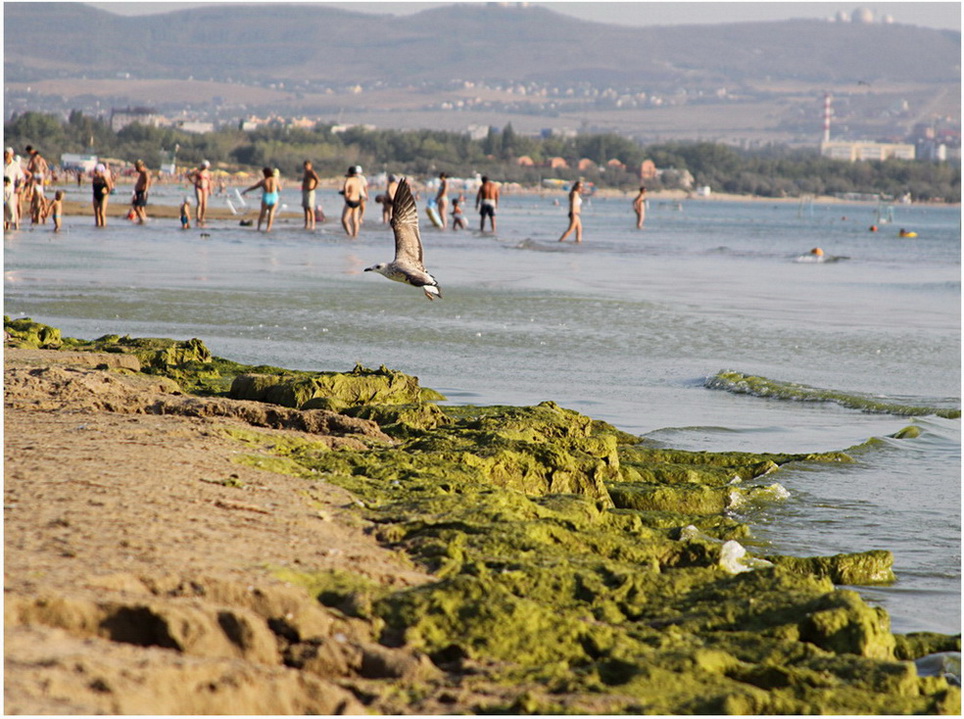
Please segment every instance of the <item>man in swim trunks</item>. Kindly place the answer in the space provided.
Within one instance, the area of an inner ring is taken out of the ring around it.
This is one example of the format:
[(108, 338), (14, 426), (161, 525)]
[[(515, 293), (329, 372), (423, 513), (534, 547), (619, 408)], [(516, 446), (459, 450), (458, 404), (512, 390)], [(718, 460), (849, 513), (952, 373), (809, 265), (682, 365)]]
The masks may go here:
[(48, 164), (38, 150), (29, 145), (25, 148), (28, 158), (26, 196), (31, 205), (31, 224), (39, 224), (42, 220), (42, 215), (46, 205), (44, 190), (44, 184), (48, 170)]
[(210, 162), (207, 160), (203, 160), (201, 166), (193, 170), (188, 173), (188, 178), (194, 185), (197, 204), (197, 222), (199, 228), (205, 226), (207, 201), (211, 188)]
[(499, 198), (499, 186), (490, 181), (487, 177), (483, 176), (481, 185), (476, 198), (476, 207), (480, 212), (481, 219), (480, 226), (480, 231), (484, 232), (484, 228), (486, 216), (490, 218), (491, 229), (493, 233), (496, 231), (496, 221), (495, 216)]
[(357, 237), (361, 225), (360, 210), (363, 198), (367, 199), (364, 185), (356, 170), (356, 166), (350, 166), (346, 174), (346, 179), (340, 194), (344, 195), (345, 205), (342, 216), (342, 224), (345, 231), (350, 237)]
[(302, 206), (304, 213), (305, 229), (310, 230), (316, 228), (315, 219), (316, 192), (320, 179), (317, 173), (313, 169), (312, 164), (308, 159), (303, 162), (304, 173), (302, 180)]
[(136, 160), (135, 166), (138, 176), (134, 189), (133, 208), (139, 224), (145, 224), (147, 219), (146, 211), (146, 207), (148, 203), (148, 194), (152, 181), (151, 175), (145, 163), (141, 160)]

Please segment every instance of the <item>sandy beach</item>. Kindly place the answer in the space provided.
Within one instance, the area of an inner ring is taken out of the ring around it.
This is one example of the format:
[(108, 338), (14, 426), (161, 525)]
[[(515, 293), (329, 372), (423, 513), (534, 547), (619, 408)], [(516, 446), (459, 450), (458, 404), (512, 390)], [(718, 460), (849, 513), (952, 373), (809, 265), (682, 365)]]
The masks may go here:
[[(428, 580), (401, 555), (377, 545), (353, 511), (354, 497), (332, 485), (314, 483), (307, 492), (303, 480), (235, 463), (240, 447), (216, 430), (223, 422), (198, 417), (143, 414), (145, 403), (172, 392), (170, 381), (94, 368), (115, 367), (130, 356), (5, 349), (5, 711), (9, 714), (275, 714), (391, 712), (396, 709), (387, 681), (419, 676), (426, 659), (410, 651), (388, 650), (375, 643), (373, 624), (326, 609), (301, 589), (274, 578), (271, 568), (309, 566), (349, 570), (396, 588)], [(287, 667), (265, 619), (282, 616), (291, 630), (313, 635), (324, 650), (302, 669)], [(366, 708), (339, 681), (381, 684), (380, 697)], [(230, 623), (242, 637), (232, 643), (220, 629)]]

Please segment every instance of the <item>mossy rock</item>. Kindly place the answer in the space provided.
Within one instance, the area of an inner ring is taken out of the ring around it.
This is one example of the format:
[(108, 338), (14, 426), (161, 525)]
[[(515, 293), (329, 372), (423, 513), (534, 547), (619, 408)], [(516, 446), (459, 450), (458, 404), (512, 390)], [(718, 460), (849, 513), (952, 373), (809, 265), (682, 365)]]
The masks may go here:
[(824, 557), (797, 557), (774, 555), (766, 558), (774, 564), (783, 567), (795, 573), (806, 574), (829, 578), (834, 584), (855, 585), (876, 585), (893, 583), (896, 579), (892, 569), (893, 563), (893, 553), (883, 550), (872, 550), (867, 552), (844, 554)]
[(917, 632), (904, 635), (895, 635), (895, 655), (898, 659), (912, 661), (928, 655), (940, 652), (961, 652), (961, 635), (952, 636), (929, 632)]
[(241, 374), (234, 378), (229, 395), (233, 398), (268, 402), (298, 409), (326, 409), (340, 412), (346, 408), (367, 405), (407, 405), (444, 399), (442, 395), (419, 386), (417, 378), (383, 367), (373, 370), (358, 365), (349, 373), (321, 373)]
[(426, 432), (451, 423), (451, 418), (434, 403), (420, 403), (396, 405), (370, 404), (347, 408), (342, 412), (347, 415), (376, 422), (385, 433), (397, 439), (405, 439), (422, 436)]
[(34, 321), (29, 318), (13, 320), (4, 315), (5, 345), (18, 348), (51, 349), (59, 349), (63, 344), (60, 330)]
[(719, 515), (732, 504), (730, 488), (715, 488), (696, 485), (669, 486), (652, 484), (628, 483), (606, 483), (614, 505), (619, 508), (646, 511), (677, 513), (685, 515)]

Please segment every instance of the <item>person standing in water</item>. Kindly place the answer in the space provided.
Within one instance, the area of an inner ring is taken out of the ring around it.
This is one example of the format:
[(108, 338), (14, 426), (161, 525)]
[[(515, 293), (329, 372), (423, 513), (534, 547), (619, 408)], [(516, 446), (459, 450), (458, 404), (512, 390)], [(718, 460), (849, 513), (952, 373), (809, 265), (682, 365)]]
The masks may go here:
[(92, 179), (92, 201), (96, 227), (106, 227), (106, 212), (109, 196), (113, 187), (111, 183), (110, 175), (109, 171), (104, 164), (100, 163), (95, 166)]
[(633, 201), (633, 208), (637, 217), (636, 229), (642, 229), (645, 220), (646, 206), (646, 190), (645, 186), (640, 186), (639, 193)]
[(25, 150), (28, 157), (26, 172), (28, 178), (26, 188), (27, 199), (30, 203), (31, 224), (38, 224), (42, 222), (42, 217), (46, 202), (44, 184), (48, 179), (49, 165), (38, 150), (27, 144)]
[(475, 206), (480, 212), (480, 231), (484, 233), (485, 217), (489, 216), (492, 233), (496, 232), (496, 211), (499, 199), (499, 189), (497, 184), (492, 182), (485, 176), (481, 177), (482, 183), (477, 194)]
[(303, 164), (304, 172), (302, 180), (302, 207), (304, 211), (305, 230), (313, 230), (316, 226), (315, 210), (316, 202), (316, 190), (319, 184), (320, 179), (309, 160), (305, 160)]
[(363, 223), (368, 199), (368, 183), (367, 179), (363, 174), (363, 168), (359, 165), (355, 165), (355, 173), (361, 184), (362, 191), (360, 197), (360, 204), (357, 219), (357, 224), (359, 231)]
[(135, 168), (138, 174), (134, 189), (133, 208), (139, 224), (145, 224), (147, 220), (146, 209), (148, 202), (148, 192), (151, 186), (152, 182), (151, 174), (146, 165), (142, 160), (137, 160), (135, 164)]
[(436, 196), (437, 210), (441, 225), (441, 229), (445, 229), (447, 220), (446, 219), (448, 200), (447, 196), (448, 186), (448, 176), (443, 172), (439, 174), (439, 188)]
[(582, 185), (582, 181), (576, 181), (572, 187), (569, 194), (569, 226), (559, 239), (559, 243), (563, 241), (575, 230), (575, 243), (582, 243), (582, 234), (581, 211), (582, 200), (581, 195)]
[(346, 174), (346, 179), (340, 192), (344, 197), (345, 205), (342, 216), (342, 225), (347, 235), (352, 238), (357, 237), (361, 226), (361, 211), (362, 199), (365, 193), (365, 188), (355, 166), (350, 166)]
[(385, 194), (382, 196), (383, 200), (382, 223), (386, 224), (390, 223), (393, 215), (393, 203), (395, 194), (399, 184), (397, 178), (393, 173), (388, 176), (388, 181)]
[(193, 170), (188, 173), (188, 179), (194, 184), (197, 207), (197, 211), (196, 218), (198, 227), (204, 227), (206, 219), (207, 200), (210, 194), (211, 188), (210, 162), (207, 160), (203, 160), (200, 167)]
[(262, 192), (261, 208), (257, 224), (257, 230), (260, 231), (262, 222), (266, 220), (266, 233), (271, 231), (275, 213), (280, 199), (280, 180), (271, 167), (264, 167), (262, 180), (241, 192), (242, 196), (252, 190), (260, 188)]

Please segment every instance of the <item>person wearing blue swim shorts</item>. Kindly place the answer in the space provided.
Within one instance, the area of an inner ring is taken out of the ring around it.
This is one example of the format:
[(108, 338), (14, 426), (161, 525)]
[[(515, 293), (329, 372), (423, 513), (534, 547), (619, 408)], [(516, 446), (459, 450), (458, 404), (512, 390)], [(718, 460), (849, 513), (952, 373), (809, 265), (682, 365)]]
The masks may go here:
[(262, 192), (261, 208), (256, 229), (260, 231), (262, 223), (266, 220), (266, 227), (265, 232), (270, 232), (272, 227), (274, 218), (280, 199), (280, 172), (265, 166), (262, 171), (264, 176), (262, 180), (241, 192), (242, 195), (250, 191), (261, 188)]

